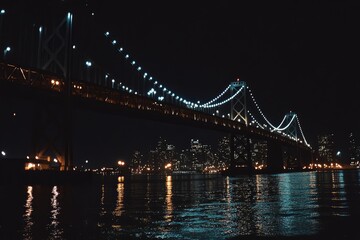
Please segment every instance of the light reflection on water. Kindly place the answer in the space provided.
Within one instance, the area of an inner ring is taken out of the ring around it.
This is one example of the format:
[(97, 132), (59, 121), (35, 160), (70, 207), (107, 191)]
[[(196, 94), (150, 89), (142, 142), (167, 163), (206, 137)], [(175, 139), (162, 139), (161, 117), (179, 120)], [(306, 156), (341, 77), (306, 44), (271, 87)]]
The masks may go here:
[(50, 231), (49, 238), (52, 239), (62, 239), (62, 234), (63, 232), (60, 226), (59, 225), (60, 223), (59, 216), (61, 209), (60, 205), (58, 200), (59, 194), (57, 186), (53, 186), (52, 190), (52, 194), (50, 204), (51, 202), (50, 221), (50, 225), (49, 223), (48, 228)]
[(32, 216), (33, 209), (32, 204), (33, 198), (32, 191), (33, 193), (33, 188), (32, 186), (28, 186), (27, 189), (27, 196), (25, 206), (25, 212), (23, 216), (24, 222), (24, 229), (23, 238), (26, 239), (31, 239), (31, 228), (33, 224), (31, 214)]
[(241, 235), (266, 236), (279, 235), (283, 236), (332, 235), (344, 236), (350, 233), (358, 234), (351, 226), (360, 218), (360, 171), (336, 171), (334, 172), (312, 172), (232, 177), (223, 177), (218, 175), (160, 176), (134, 176), (130, 178), (120, 178), (113, 181), (101, 181), (86, 185), (61, 185), (53, 186), (47, 185), (25, 186), (0, 186), (0, 211), (8, 214), (0, 214), (0, 239), (111, 239), (124, 237), (137, 238), (186, 239), (224, 239)]

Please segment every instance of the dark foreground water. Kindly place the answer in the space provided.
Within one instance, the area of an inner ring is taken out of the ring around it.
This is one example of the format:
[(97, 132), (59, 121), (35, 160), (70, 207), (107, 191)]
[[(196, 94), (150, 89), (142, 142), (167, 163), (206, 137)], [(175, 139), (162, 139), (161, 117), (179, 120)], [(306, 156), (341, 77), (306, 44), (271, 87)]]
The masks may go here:
[(121, 178), (117, 181), (101, 181), (90, 184), (58, 185), (0, 185), (0, 239), (135, 239), (139, 238), (166, 239), (225, 239), (238, 237), (247, 239), (260, 238), (278, 238), (319, 239), (325, 237), (360, 239), (360, 170), (348, 170), (346, 171), (320, 172), (310, 172), (232, 177), (225, 177), (214, 175), (164, 176), (160, 177), (134, 176), (130, 179)]

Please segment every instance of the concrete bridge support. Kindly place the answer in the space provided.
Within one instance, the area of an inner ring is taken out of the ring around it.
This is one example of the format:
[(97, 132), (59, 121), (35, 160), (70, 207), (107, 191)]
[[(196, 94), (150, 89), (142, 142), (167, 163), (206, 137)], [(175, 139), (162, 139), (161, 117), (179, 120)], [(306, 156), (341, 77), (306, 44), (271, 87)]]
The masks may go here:
[(56, 162), (60, 164), (60, 169), (65, 171), (66, 167), (65, 151), (66, 149), (65, 144), (66, 123), (63, 110), (63, 103), (59, 101), (55, 101), (49, 97), (44, 97), (43, 100), (37, 101), (35, 102), (34, 111), (33, 125), (32, 154), (31, 158), (37, 160), (45, 160), (52, 164)]
[(284, 168), (283, 161), (283, 150), (281, 144), (277, 143), (273, 141), (268, 141), (268, 154), (267, 169), (272, 172), (276, 172), (283, 171), (283, 166)]

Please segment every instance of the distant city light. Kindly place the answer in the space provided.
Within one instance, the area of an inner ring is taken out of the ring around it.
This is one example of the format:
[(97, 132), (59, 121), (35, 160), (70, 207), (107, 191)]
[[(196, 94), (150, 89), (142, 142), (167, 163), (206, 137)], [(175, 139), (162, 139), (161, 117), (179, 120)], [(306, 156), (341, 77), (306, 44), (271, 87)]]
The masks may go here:
[(86, 61), (85, 65), (86, 63), (86, 66), (91, 67), (92, 65), (92, 63), (90, 61)]
[(5, 14), (5, 10), (3, 8), (0, 12), (0, 14)]
[(1, 151), (1, 155), (3, 156), (7, 156), (6, 155), (5, 151)]

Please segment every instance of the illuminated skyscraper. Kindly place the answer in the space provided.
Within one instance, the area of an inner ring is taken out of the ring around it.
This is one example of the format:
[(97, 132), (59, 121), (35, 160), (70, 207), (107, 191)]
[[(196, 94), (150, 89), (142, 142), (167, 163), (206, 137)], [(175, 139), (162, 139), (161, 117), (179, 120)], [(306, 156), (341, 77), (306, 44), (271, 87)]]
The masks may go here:
[(358, 165), (359, 163), (359, 146), (357, 145), (355, 137), (353, 133), (350, 133), (349, 136), (349, 160), (351, 165)]
[(142, 167), (143, 163), (144, 165), (143, 159), (143, 155), (139, 152), (141, 151), (134, 151), (133, 156), (132, 154), (131, 164), (130, 169), (131, 167), (131, 172), (135, 174), (141, 173)]
[(336, 153), (335, 149), (334, 134), (323, 134), (318, 136), (318, 149), (319, 161), (325, 163), (331, 163), (335, 162), (336, 158), (335, 152)]
[(221, 138), (218, 143), (218, 166), (222, 168), (228, 168), (230, 164), (230, 141), (229, 137), (225, 136)]
[(266, 141), (255, 141), (253, 145), (252, 156), (252, 160), (253, 166), (257, 169), (262, 169), (267, 167), (267, 152), (268, 150)]

